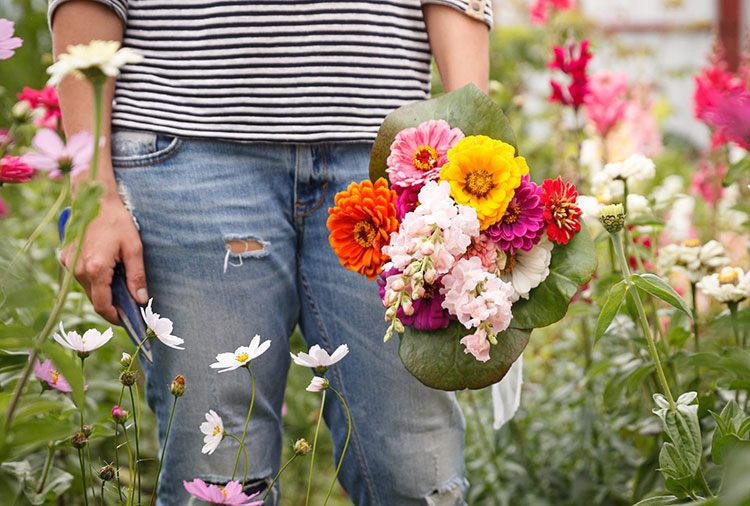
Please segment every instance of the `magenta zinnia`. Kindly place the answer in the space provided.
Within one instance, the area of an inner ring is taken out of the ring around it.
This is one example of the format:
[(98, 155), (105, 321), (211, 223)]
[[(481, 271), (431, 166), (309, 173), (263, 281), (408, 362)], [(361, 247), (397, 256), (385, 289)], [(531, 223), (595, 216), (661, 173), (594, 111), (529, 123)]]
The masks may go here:
[(521, 184), (516, 190), (502, 219), (487, 229), (486, 233), (493, 241), (497, 242), (500, 249), (509, 251), (512, 255), (518, 250), (529, 251), (543, 237), (545, 226), (544, 215), (544, 205), (542, 201), (542, 188), (529, 180), (528, 174), (521, 179)]

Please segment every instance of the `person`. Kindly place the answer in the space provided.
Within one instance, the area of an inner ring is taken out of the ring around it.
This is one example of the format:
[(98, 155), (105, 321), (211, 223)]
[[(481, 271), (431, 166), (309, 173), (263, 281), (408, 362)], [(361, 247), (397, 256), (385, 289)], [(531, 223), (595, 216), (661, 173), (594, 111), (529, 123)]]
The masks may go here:
[[(75, 274), (99, 314), (114, 324), (119, 320), (111, 302), (110, 285), (115, 262), (124, 262), (129, 290), (141, 305), (153, 298), (153, 309), (174, 321), (174, 334), (185, 339), (185, 351), (154, 345), (154, 365), (145, 364), (148, 403), (157, 416), (159, 441), (163, 444), (172, 401), (167, 387), (177, 373), (186, 376), (187, 393), (177, 404), (158, 490), (159, 506), (188, 504), (182, 481), (197, 478), (222, 485), (230, 479), (238, 445), (227, 438), (212, 455), (201, 455), (202, 435), (198, 428), (209, 408), (219, 412), (228, 433), (241, 434), (251, 396), (247, 374), (218, 373), (208, 367), (216, 355), (247, 344), (255, 334), (273, 341), (268, 351), (251, 364), (257, 392), (246, 443), (249, 457), (248, 490), (265, 490), (279, 469), (283, 436), (281, 410), (290, 358), (288, 338), (298, 324), (307, 346), (317, 344), (330, 352), (346, 343), (351, 353), (328, 372), (331, 383), (347, 400), (353, 420), (352, 436), (338, 479), (355, 505), (463, 505), (468, 488), (463, 461), (464, 420), (454, 394), (424, 387), (405, 370), (397, 356), (397, 339), (383, 345), (384, 323), (377, 285), (342, 267), (328, 243), (326, 219), (336, 193), (368, 176), (369, 152), (381, 121), (391, 109), (429, 97), (432, 53), (447, 92), (472, 81), (487, 92), (489, 71), (488, 29), (493, 19), (488, 0), (395, 0), (342, 2), (266, 0), (244, 2), (233, 0), (49, 0), (49, 16), (55, 54), (93, 39), (118, 40), (144, 56), (143, 63), (126, 66), (118, 79), (107, 84), (104, 135), (107, 141), (98, 176), (105, 188), (99, 215), (88, 230)], [(68, 76), (58, 87), (66, 134), (91, 129), (92, 99), (88, 83)], [(323, 415), (333, 437), (335, 458), (340, 457), (347, 434), (347, 417), (341, 402), (327, 402)], [(280, 504), (280, 488), (275, 485), (265, 504)], [(71, 250), (63, 251), (63, 263), (70, 263)]]

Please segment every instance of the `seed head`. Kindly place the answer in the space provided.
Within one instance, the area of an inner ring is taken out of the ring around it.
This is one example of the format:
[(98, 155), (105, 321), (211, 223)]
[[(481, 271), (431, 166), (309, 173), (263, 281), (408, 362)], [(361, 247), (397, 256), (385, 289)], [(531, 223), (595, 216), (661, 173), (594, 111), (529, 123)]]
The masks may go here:
[(170, 393), (176, 397), (179, 397), (183, 395), (185, 391), (185, 380), (184, 376), (180, 374), (181, 375), (177, 375), (171, 384), (170, 389)]
[(607, 232), (614, 233), (620, 232), (623, 229), (625, 221), (625, 212), (622, 204), (615, 204), (602, 207), (600, 211), (600, 221)]

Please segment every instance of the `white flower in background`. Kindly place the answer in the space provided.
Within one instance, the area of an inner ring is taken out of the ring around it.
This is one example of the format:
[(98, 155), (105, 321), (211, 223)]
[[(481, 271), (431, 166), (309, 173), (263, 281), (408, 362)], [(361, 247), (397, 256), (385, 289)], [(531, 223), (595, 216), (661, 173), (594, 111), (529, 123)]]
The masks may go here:
[(657, 267), (661, 272), (667, 273), (673, 271), (683, 271), (690, 282), (694, 283), (699, 281), (709, 272), (717, 268), (729, 264), (729, 259), (722, 244), (713, 240), (701, 246), (699, 239), (691, 239), (679, 244), (669, 244), (658, 250)]
[(703, 277), (697, 284), (702, 291), (716, 300), (723, 303), (739, 302), (750, 296), (750, 275), (746, 275), (742, 269), (738, 267), (732, 267), (726, 266), (718, 273)]
[(730, 260), (724, 247), (722, 244), (715, 240), (711, 240), (703, 245), (700, 250), (699, 257), (701, 267), (707, 270), (714, 269), (728, 265)]
[(693, 214), (695, 206), (695, 199), (691, 196), (684, 196), (676, 199), (673, 203), (665, 229), (670, 240), (676, 242), (686, 241), (690, 236), (693, 225)]
[(660, 210), (665, 209), (671, 205), (676, 198), (684, 196), (683, 192), (684, 188), (684, 181), (682, 176), (672, 174), (663, 179), (662, 183), (653, 190), (651, 194), (651, 198), (654, 202), (655, 209)]
[(576, 203), (581, 210), (584, 218), (590, 221), (598, 221), (600, 210), (603, 204), (595, 197), (587, 195), (579, 195), (576, 201)]
[(627, 218), (632, 219), (642, 216), (651, 214), (650, 204), (648, 200), (645, 196), (633, 193), (627, 195)]
[(599, 172), (602, 168), (602, 146), (598, 139), (589, 139), (582, 140), (580, 148), (580, 156), (579, 161), (581, 165), (589, 169), (590, 173)]
[(722, 198), (718, 200), (716, 208), (718, 217), (718, 225), (721, 230), (732, 231), (736, 231), (740, 226), (744, 224), (747, 219), (747, 213), (735, 209), (741, 198), (739, 187), (738, 183), (734, 183), (725, 188)]
[(218, 373), (234, 370), (247, 365), (254, 359), (260, 356), (270, 347), (271, 341), (267, 340), (260, 344), (260, 336), (256, 334), (251, 341), (249, 346), (241, 346), (236, 349), (234, 353), (221, 353), (216, 356), (216, 362), (210, 365), (211, 368), (220, 369)]
[(748, 155), (748, 151), (733, 142), (729, 144), (728, 160), (730, 164), (734, 164), (740, 161)]
[(592, 173), (590, 180), (591, 191), (599, 202), (607, 204), (615, 200), (621, 199), (624, 195), (624, 181), (614, 178), (604, 170), (600, 170)]
[(513, 284), (514, 293), (510, 298), (511, 303), (521, 298), (528, 299), (530, 291), (544, 281), (549, 274), (549, 267), (553, 243), (545, 240), (536, 245), (528, 252), (521, 250), (511, 257), (505, 251), (498, 251), (497, 263), (498, 267), (497, 275), (502, 281)]
[(141, 314), (148, 328), (147, 333), (147, 338), (156, 338), (164, 344), (175, 349), (182, 350), (185, 348), (179, 346), (185, 342), (182, 338), (172, 335), (173, 328), (173, 324), (171, 320), (167, 318), (162, 318), (159, 313), (155, 313), (152, 309), (152, 304), (153, 298), (149, 299), (146, 309), (141, 308)]
[(346, 344), (341, 345), (330, 355), (317, 344), (311, 347), (307, 353), (301, 352), (297, 355), (290, 353), (291, 357), (295, 364), (319, 370), (325, 370), (342, 359), (348, 354), (349, 350)]
[(60, 330), (60, 334), (56, 333), (52, 336), (58, 343), (64, 347), (75, 351), (83, 358), (93, 351), (107, 343), (112, 338), (113, 334), (111, 327), (102, 333), (95, 329), (89, 329), (82, 336), (75, 331), (66, 332), (61, 321), (59, 325)]
[(200, 451), (204, 454), (211, 454), (214, 452), (225, 436), (223, 421), (219, 415), (214, 410), (209, 410), (209, 412), (205, 414), (206, 421), (200, 425), (200, 430), (204, 435), (204, 445)]
[(306, 390), (310, 392), (320, 392), (328, 388), (330, 382), (326, 378), (318, 376), (314, 376), (311, 381)]
[(97, 70), (106, 77), (115, 77), (119, 75), (121, 67), (127, 64), (141, 63), (143, 56), (128, 48), (120, 48), (120, 43), (116, 41), (93, 40), (87, 45), (71, 45), (67, 47), (67, 53), (60, 54), (57, 61), (46, 70), (50, 76), (47, 85), (56, 86), (68, 73), (82, 79), (93, 70)]
[(621, 179), (626, 180), (629, 186), (652, 179), (655, 175), (655, 166), (652, 160), (640, 154), (633, 154), (623, 161), (610, 163), (605, 166), (603, 171), (613, 179)]

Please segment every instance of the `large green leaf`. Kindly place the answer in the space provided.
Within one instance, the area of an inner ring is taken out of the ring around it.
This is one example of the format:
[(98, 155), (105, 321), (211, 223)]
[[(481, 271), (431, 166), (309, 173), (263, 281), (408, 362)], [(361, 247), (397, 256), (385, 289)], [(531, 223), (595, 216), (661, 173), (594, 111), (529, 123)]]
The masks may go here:
[(550, 266), (550, 274), (544, 282), (530, 292), (528, 300), (520, 300), (513, 304), (512, 310), (513, 316), (511, 327), (519, 329), (531, 329), (543, 327), (561, 320), (565, 315), (570, 302), (580, 286), (588, 282), (596, 269), (597, 265), (597, 260), (595, 248), (591, 235), (585, 224), (581, 221), (581, 230), (565, 245), (554, 245)]
[(508, 371), (512, 364), (520, 355), (529, 341), (530, 330), (509, 329), (497, 335), (498, 344), (491, 346), (489, 361), (483, 363), (477, 360), (470, 354), (466, 354), (464, 345), (459, 342), (461, 338), (471, 332), (454, 320), (446, 329), (431, 331), (421, 331), (408, 326), (400, 338), (399, 353), (400, 357), (407, 370), (420, 381), (430, 387), (442, 390), (480, 389), (500, 381)]
[(621, 280), (610, 288), (606, 301), (603, 305), (599, 316), (596, 325), (594, 344), (601, 338), (609, 327), (614, 318), (618, 312), (623, 301), (628, 288), (625, 280)]
[(400, 107), (387, 116), (381, 126), (373, 146), (370, 161), (370, 178), (374, 181), (381, 177), (387, 178), (386, 169), (390, 148), (398, 132), (406, 128), (415, 127), (424, 121), (442, 119), (448, 122), (451, 127), (458, 127), (466, 135), (486, 135), (513, 145), (517, 149), (516, 138), (501, 108), (477, 87), (473, 84), (469, 84), (459, 89), (436, 98)]

